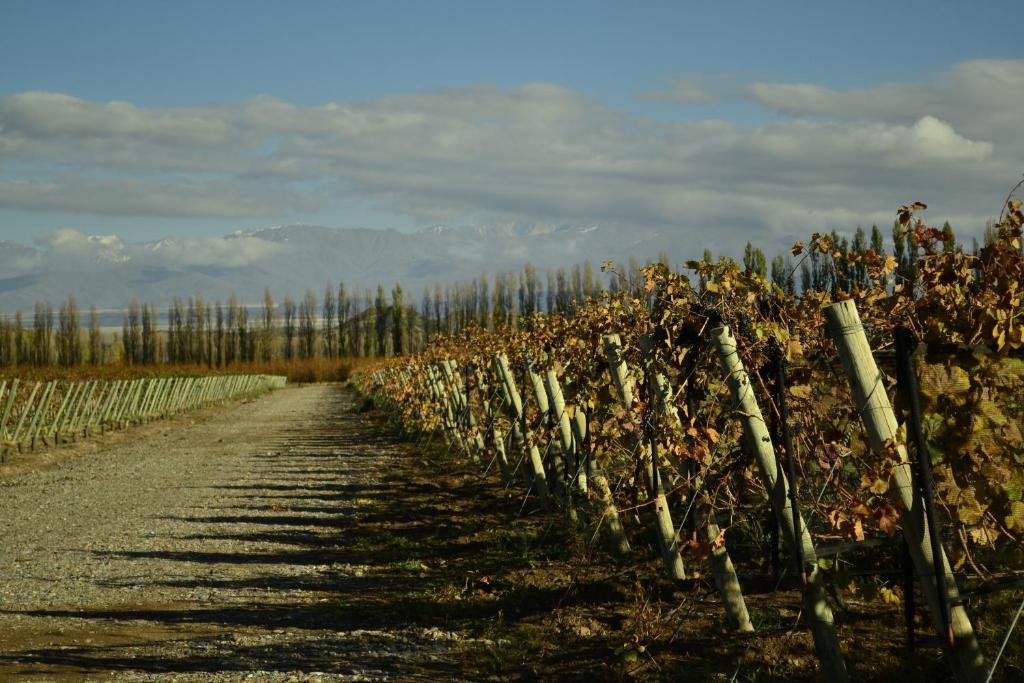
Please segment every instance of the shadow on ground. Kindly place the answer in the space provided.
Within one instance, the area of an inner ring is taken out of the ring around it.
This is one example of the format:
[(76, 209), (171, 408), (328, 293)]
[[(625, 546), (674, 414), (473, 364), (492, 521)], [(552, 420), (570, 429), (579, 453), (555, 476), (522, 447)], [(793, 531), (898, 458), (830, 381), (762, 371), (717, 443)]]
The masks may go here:
[[(748, 605), (760, 632), (755, 636), (736, 634), (725, 627), (713, 588), (700, 578), (685, 587), (666, 584), (654, 560), (621, 566), (588, 545), (560, 519), (543, 518), (528, 507), (521, 516), (522, 498), (479, 476), (480, 468), (457, 464), (436, 448), (429, 452), (389, 435), (377, 416), (353, 413), (348, 392), (339, 388), (308, 423), (279, 433), (273, 443), (261, 444), (229, 480), (209, 488), (211, 506), (187, 509), (170, 520), (196, 525), (196, 531), (168, 539), (168, 545), (201, 543), (203, 550), (130, 550), (93, 554), (98, 560), (130, 562), (156, 559), (194, 568), (175, 578), (150, 577), (148, 586), (192, 591), (207, 598), (171, 605), (98, 606), (87, 610), (36, 610), (19, 613), (30, 618), (75, 620), (80, 630), (54, 639), (56, 645), (28, 648), (0, 657), (0, 671), (69, 678), (96, 672), (138, 672), (203, 676), (258, 671), (285, 673), (299, 671), (429, 680), (598, 679), (784, 681), (818, 679), (811, 637), (798, 620), (800, 600), (794, 591), (773, 593), (756, 580), (748, 586)], [(864, 607), (838, 616), (843, 649), (857, 680), (942, 680), (945, 674), (934, 652), (911, 657), (901, 650), (900, 619)], [(218, 550), (218, 543), (230, 540), (253, 545), (248, 552)], [(635, 557), (654, 557), (644, 547)]]

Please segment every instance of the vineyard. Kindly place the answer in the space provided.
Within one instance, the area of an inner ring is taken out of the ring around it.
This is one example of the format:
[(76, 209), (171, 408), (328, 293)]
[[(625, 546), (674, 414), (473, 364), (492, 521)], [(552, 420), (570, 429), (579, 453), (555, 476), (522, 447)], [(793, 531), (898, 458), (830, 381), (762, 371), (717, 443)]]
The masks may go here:
[[(860, 680), (837, 636), (863, 604), (879, 605), (904, 619), (906, 651), (942, 653), (938, 670), (959, 681), (1011, 680), (1024, 673), (1019, 627), (1024, 567), (1024, 266), (1021, 246), (1022, 202), (1008, 201), (990, 242), (974, 256), (946, 246), (949, 235), (923, 223), (920, 203), (899, 208), (897, 224), (916, 249), (910, 273), (898, 272), (896, 259), (877, 252), (847, 253), (822, 234), (793, 246), (793, 257), (828, 263), (836, 288), (795, 292), (729, 260), (689, 262), (680, 274), (659, 263), (645, 267), (642, 296), (627, 289), (586, 301), (569, 314), (535, 314), (514, 330), (473, 328), (435, 339), (425, 352), (357, 372), (356, 384), (387, 411), (401, 435), (424, 442), (442, 434), (453, 456), (464, 458), (522, 493), (522, 514), (536, 509), (591, 544), (601, 544), (614, 564), (655, 548), (666, 580), (697, 589), (709, 575), (731, 630), (755, 632), (744, 594), (750, 584), (800, 593), (802, 626), (810, 630), (822, 676), (829, 681)], [(630, 661), (643, 660), (646, 642), (623, 646)]]
[(19, 450), (57, 443), (62, 439), (70, 439), (77, 435), (88, 436), (91, 431), (125, 427), (219, 403), (257, 395), (284, 386), (285, 377), (266, 375), (224, 375), (204, 377), (167, 377), (110, 381), (94, 380), (33, 382), (16, 379), (0, 381), (0, 445), (5, 455), (12, 448)]

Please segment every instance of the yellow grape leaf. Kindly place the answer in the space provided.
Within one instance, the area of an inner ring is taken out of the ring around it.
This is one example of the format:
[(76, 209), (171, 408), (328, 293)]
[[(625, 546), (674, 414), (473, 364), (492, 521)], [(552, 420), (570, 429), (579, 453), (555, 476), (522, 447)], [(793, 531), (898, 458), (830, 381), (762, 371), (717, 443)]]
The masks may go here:
[(878, 595), (885, 604), (897, 605), (902, 604), (902, 598), (896, 591), (884, 586), (879, 589)]
[(969, 486), (961, 491), (960, 497), (957, 502), (957, 513), (961, 521), (967, 525), (973, 525), (980, 522), (984, 513), (985, 508), (977, 501), (974, 488)]
[(1004, 426), (1008, 422), (1007, 418), (993, 401), (985, 399), (980, 401), (977, 405), (977, 410), (991, 423), (998, 426)]
[(956, 366), (946, 366), (942, 364), (934, 364), (924, 366), (921, 378), (921, 393), (930, 399), (934, 400), (942, 396), (956, 395), (967, 392), (970, 388), (970, 382), (968, 374), (961, 368)]
[(809, 400), (811, 397), (811, 389), (810, 385), (802, 384), (800, 385), (796, 385), (789, 387), (789, 391), (794, 397)]
[(1004, 521), (1008, 529), (1012, 531), (1019, 531), (1024, 532), (1024, 502), (1019, 501), (1011, 502), (1010, 509), (1010, 514), (1006, 516)]

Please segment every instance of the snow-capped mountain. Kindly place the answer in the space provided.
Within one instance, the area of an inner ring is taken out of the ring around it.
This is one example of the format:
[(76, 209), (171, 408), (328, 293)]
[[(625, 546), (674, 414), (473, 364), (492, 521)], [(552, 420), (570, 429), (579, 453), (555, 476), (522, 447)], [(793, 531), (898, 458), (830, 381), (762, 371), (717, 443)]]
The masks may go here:
[(289, 225), (234, 232), (221, 237), (196, 240), (171, 238), (150, 242), (130, 242), (115, 235), (91, 236), (64, 229), (32, 245), (0, 240), (0, 312), (29, 309), (38, 298), (54, 303), (73, 293), (83, 306), (121, 308), (133, 297), (163, 306), (174, 296), (200, 295), (208, 299), (224, 299), (233, 294), (245, 302), (259, 302), (267, 286), (277, 299), (300, 296), (310, 287), (321, 293), (326, 282), (362, 288), (400, 284), (417, 300), (425, 286), (477, 278), (480, 274), (521, 269), (529, 261), (539, 270), (576, 265), (588, 258), (596, 268), (605, 260), (652, 259), (665, 250), (677, 261), (699, 256), (683, 235), (616, 226), (507, 223), (459, 227), (433, 226), (410, 234), (388, 229), (339, 229), (310, 225)]

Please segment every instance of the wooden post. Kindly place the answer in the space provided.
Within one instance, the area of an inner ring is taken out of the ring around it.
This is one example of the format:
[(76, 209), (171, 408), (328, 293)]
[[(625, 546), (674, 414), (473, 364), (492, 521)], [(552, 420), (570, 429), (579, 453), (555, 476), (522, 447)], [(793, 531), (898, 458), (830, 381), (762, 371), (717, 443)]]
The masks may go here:
[(110, 394), (106, 399), (106, 405), (100, 416), (100, 421), (104, 426), (110, 418), (114, 415), (115, 410), (118, 405), (126, 383), (122, 380), (115, 381)]
[(436, 368), (429, 364), (426, 369), (431, 390), (435, 399), (441, 405), (444, 428), (448, 435), (450, 446), (454, 448), (456, 446), (464, 450), (465, 446), (456, 421), (457, 408), (453, 407), (454, 400), (449, 396)]
[[(871, 446), (877, 452), (884, 452), (887, 443), (895, 443), (899, 461), (893, 468), (894, 486), (890, 486), (889, 493), (901, 509), (902, 530), (925, 597), (929, 606), (933, 623), (941, 632), (941, 605), (937, 591), (935, 565), (921, 499), (917, 494), (905, 445), (896, 442), (898, 424), (854, 302), (846, 300), (828, 306), (825, 311), (832, 337), (836, 344)], [(961, 602), (957, 585), (945, 552), (941, 549), (955, 647), (947, 652), (959, 681), (986, 681), (987, 673), (983, 656), (971, 622)], [(939, 633), (940, 642), (946, 640), (947, 634)]]
[(546, 372), (545, 381), (551, 403), (557, 418), (563, 449), (566, 454), (567, 462), (575, 482), (578, 493), (587, 494), (587, 473), (583, 467), (582, 452), (582, 445), (576, 438), (572, 427), (572, 423), (558, 377), (558, 371), (553, 368)]
[(548, 463), (541, 463), (545, 465), (545, 471), (550, 474), (558, 495), (567, 494), (562, 485), (567, 468), (565, 463), (563, 450), (560, 441), (556, 441), (549, 433), (553, 420), (557, 420), (557, 414), (553, 412), (549, 400), (544, 380), (534, 368), (534, 361), (528, 354), (524, 356), (524, 365), (526, 378), (530, 385), (538, 411), (538, 426), (546, 441), (545, 454)]
[(69, 416), (71, 407), (75, 402), (82, 387), (82, 383), (70, 382), (69, 380), (67, 392), (63, 396), (52, 424), (47, 427), (43, 434), (49, 434), (54, 437), (55, 441), (59, 440), (60, 430), (63, 425), (67, 420), (66, 412)]
[[(721, 532), (713, 507), (702, 490), (703, 484), (702, 477), (697, 476), (691, 483), (694, 499), (692, 503), (692, 514), (697, 515), (706, 540), (711, 546), (709, 561), (713, 578), (729, 622), (740, 632), (754, 631), (744, 599), (740, 582), (724, 541), (718, 543)], [(677, 410), (671, 400), (672, 389), (668, 378), (654, 368), (652, 361), (654, 350), (650, 337), (645, 336), (640, 339), (641, 349), (647, 359), (646, 371), (649, 387), (655, 407), (664, 422), (679, 435), (683, 435), (683, 426)]]
[(74, 438), (77, 434), (77, 426), (86, 407), (93, 391), (95, 387), (95, 380), (91, 380), (85, 382), (62, 428)]
[(495, 457), (502, 475), (503, 484), (510, 485), (512, 478), (512, 473), (507, 458), (504, 445), (504, 439), (501, 432), (496, 423), (496, 417), (490, 397), (490, 386), (487, 382), (484, 373), (480, 367), (476, 367), (474, 371), (481, 400), (483, 415), (489, 428), (495, 453)]
[(815, 648), (827, 681), (849, 681), (849, 676), (837, 641), (831, 610), (826, 599), (823, 578), (817, 564), (817, 558), (812, 539), (806, 524), (800, 521), (801, 539), (795, 538), (794, 512), (789, 504), (787, 479), (779, 467), (768, 429), (758, 405), (752, 385), (738, 354), (736, 341), (727, 325), (711, 329), (710, 337), (717, 352), (734, 404), (734, 409), (742, 424), (748, 444), (754, 452), (776, 519), (780, 520), (785, 541), (790, 549), (801, 542), (805, 564), (810, 567), (807, 586), (802, 592), (805, 610), (815, 642)]
[(538, 498), (542, 507), (546, 511), (550, 511), (549, 493), (545, 472), (539, 451), (527, 427), (524, 407), (509, 366), (507, 357), (503, 354), (497, 354), (495, 358), (495, 366), (506, 388), (507, 394), (511, 402), (510, 408), (513, 416), (513, 436), (518, 431), (520, 436), (517, 440), (521, 443), (525, 451), (525, 460), (530, 466), (532, 478), (531, 487), (533, 491)]
[(7, 422), (13, 407), (19, 385), (19, 379), (15, 378), (11, 383), (2, 414), (0, 414), (0, 439), (7, 439), (13, 436), (12, 432), (7, 429)]
[(473, 461), (479, 463), (479, 454), (483, 447), (482, 441), (478, 435), (471, 434), (475, 427), (475, 417), (472, 412), (466, 391), (456, 364), (454, 360), (449, 359), (442, 362), (441, 367), (456, 409), (456, 425), (463, 427), (470, 433), (469, 438), (464, 440), (469, 445), (467, 449)]
[[(6, 433), (5, 428), (6, 416), (2, 410), (0, 410), (0, 444), (4, 441)], [(8, 382), (4, 379), (0, 384), (0, 405), (2, 405), (2, 401), (8, 386)]]
[(564, 467), (562, 489), (564, 503), (570, 520), (576, 521), (577, 517), (572, 492), (572, 485), (574, 481), (578, 482), (578, 478), (581, 473), (573, 436), (570, 419), (558, 378), (556, 369), (552, 368), (545, 373), (544, 384), (549, 401), (552, 418), (556, 425), (560, 442), (562, 460)]
[(100, 381), (97, 384), (97, 390), (88, 415), (84, 420), (84, 428), (87, 434), (90, 428), (96, 425), (100, 412), (105, 404), (107, 393), (110, 388), (110, 382)]
[(98, 380), (92, 380), (88, 382), (88, 386), (75, 414), (75, 417), (70, 426), (72, 433), (77, 433), (79, 429), (88, 419), (93, 407), (93, 397), (99, 384)]
[[(658, 465), (654, 461), (654, 450), (652, 447), (650, 463), (644, 463), (643, 470), (648, 494), (654, 503), (655, 532), (666, 570), (670, 578), (677, 580), (685, 580), (686, 575), (679, 549), (678, 539), (663, 487), (658, 476)], [(627, 420), (633, 420), (632, 408), (634, 383), (623, 356), (621, 341), (618, 334), (609, 334), (603, 336), (603, 344), (611, 375), (625, 410)], [(642, 432), (648, 431), (641, 424)]]
[(20, 437), (26, 418), (33, 408), (33, 401), (41, 385), (39, 382), (33, 384), (33, 388), (20, 414), (15, 430), (12, 436), (12, 443), (20, 443)]
[(49, 407), (51, 398), (57, 385), (56, 381), (48, 382), (26, 435), (26, 439), (34, 450), (35, 441), (40, 431), (44, 427), (46, 413)]
[(584, 469), (587, 475), (589, 489), (597, 500), (601, 514), (599, 524), (605, 531), (611, 550), (618, 555), (625, 555), (631, 553), (631, 547), (616, 506), (609, 483), (602, 469), (586, 450), (589, 441), (588, 425), (585, 412), (577, 405), (571, 423), (574, 439), (586, 465)]

